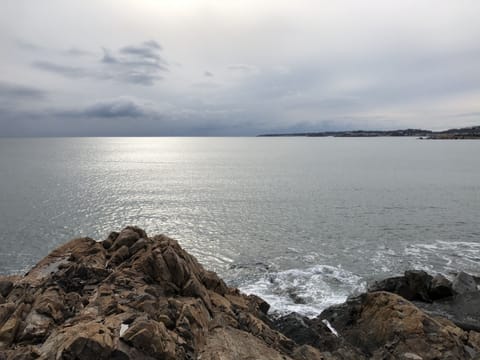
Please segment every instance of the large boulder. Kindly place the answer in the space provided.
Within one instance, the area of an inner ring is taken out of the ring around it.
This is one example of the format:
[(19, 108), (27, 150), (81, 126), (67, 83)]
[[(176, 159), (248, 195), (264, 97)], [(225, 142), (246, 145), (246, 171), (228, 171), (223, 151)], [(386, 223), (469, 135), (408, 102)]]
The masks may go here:
[(440, 299), (447, 298), (452, 296), (457, 292), (455, 292), (451, 281), (444, 276), (440, 274), (433, 276), (422, 270), (409, 270), (405, 272), (403, 276), (392, 277), (376, 282), (369, 286), (368, 291), (372, 292), (379, 291), (385, 291), (397, 294), (411, 301), (420, 301), (428, 303)]
[(468, 334), (446, 320), (442, 322), (426, 314), (409, 301), (397, 295), (386, 292), (371, 292), (350, 299), (344, 304), (332, 307), (321, 313), (320, 318), (328, 320), (332, 325), (345, 340), (356, 348), (361, 349), (368, 358), (377, 359), (469, 359), (478, 354), (479, 349), (470, 347), (468, 341)]
[(419, 300), (427, 302), (431, 302), (430, 290), (433, 278), (433, 277), (424, 271), (416, 270), (410, 270), (405, 272), (403, 276), (388, 278), (381, 281), (378, 281), (371, 285), (368, 290), (371, 292), (380, 291), (388, 291), (399, 295), (409, 300)]
[(462, 271), (462, 272), (458, 273), (455, 278), (452, 284), (453, 291), (458, 294), (464, 294), (464, 293), (477, 291), (477, 285), (475, 279), (470, 275)]
[(456, 295), (452, 297), (440, 300), (430, 304), (420, 303), (416, 303), (422, 310), (431, 315), (443, 317), (451, 321), (464, 330), (468, 331), (471, 330), (480, 331), (480, 291), (475, 291)]

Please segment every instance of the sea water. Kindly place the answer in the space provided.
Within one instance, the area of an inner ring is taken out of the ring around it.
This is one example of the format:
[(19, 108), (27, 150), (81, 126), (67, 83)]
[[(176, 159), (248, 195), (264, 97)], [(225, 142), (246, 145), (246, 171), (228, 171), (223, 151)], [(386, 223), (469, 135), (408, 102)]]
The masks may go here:
[(401, 273), (407, 269), (420, 269), (447, 274), (460, 270), (476, 274), (480, 273), (480, 141), (468, 140), (428, 141), (411, 138), (70, 138), (0, 139), (0, 273), (22, 273), (56, 247), (74, 237), (88, 236), (102, 241), (112, 231), (134, 224), (146, 229), (149, 234), (164, 233), (176, 239), (206, 267), (217, 272), (231, 285), (265, 298), (277, 313), (295, 311), (312, 316), (327, 306), (344, 300), (348, 294), (360, 291), (372, 280)]

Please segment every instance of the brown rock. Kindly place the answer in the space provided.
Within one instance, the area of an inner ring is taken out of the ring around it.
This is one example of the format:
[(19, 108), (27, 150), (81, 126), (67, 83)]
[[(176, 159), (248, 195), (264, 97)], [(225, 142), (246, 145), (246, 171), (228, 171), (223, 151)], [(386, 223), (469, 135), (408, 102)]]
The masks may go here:
[(138, 228), (134, 227), (127, 227), (119, 233), (119, 234), (113, 242), (112, 251), (115, 251), (123, 246), (130, 247), (142, 237), (146, 237), (146, 233), (142, 230)]
[(9, 280), (0, 280), (0, 295), (4, 297), (7, 297), (13, 287), (13, 282)]
[(175, 342), (163, 323), (152, 320), (137, 319), (121, 337), (122, 340), (139, 350), (157, 359), (173, 360), (176, 359), (176, 347)]
[[(340, 338), (333, 335), (323, 323), (322, 319), (301, 319), (278, 332), (267, 315), (269, 304), (255, 295), (246, 296), (237, 289), (230, 288), (213, 272), (206, 270), (174, 240), (162, 234), (149, 239), (143, 229), (129, 227), (118, 233), (112, 233), (101, 243), (88, 238), (75, 239), (53, 251), (22, 278), (2, 277), (0, 281), (11, 281), (4, 284), (5, 297), (1, 294), (0, 303), (0, 359), (109, 359), (176, 359), (180, 360), (203, 359), (293, 359), (297, 360), (382, 358), (389, 359), (410, 359), (457, 358), (477, 356), (479, 339), (476, 332), (467, 333), (448, 320), (430, 317), (407, 301), (395, 295), (381, 292), (368, 294), (328, 310), (324, 314), (340, 333)], [(429, 277), (412, 271), (399, 282), (388, 283), (426, 300), (435, 281), (428, 286)], [(475, 297), (477, 293), (467, 292), (464, 296)], [(475, 308), (476, 302), (469, 302), (469, 308)]]
[(215, 272), (209, 271), (204, 271), (201, 275), (201, 279), (200, 279), (203, 284), (207, 289), (212, 290), (220, 294), (220, 295), (224, 295), (228, 292), (228, 288), (223, 280), (219, 278), (217, 274)]
[(129, 251), (128, 246), (124, 245), (122, 246), (116, 250), (111, 259), (108, 266), (110, 267), (121, 264), (121, 263), (129, 257)]
[(89, 322), (76, 325), (52, 334), (41, 347), (40, 351), (43, 357), (50, 359), (76, 359), (80, 360), (101, 359), (110, 359), (111, 355), (114, 350), (113, 337), (108, 328), (96, 322)]
[(345, 304), (328, 309), (321, 314), (321, 318), (326, 318), (341, 335), (351, 344), (361, 349), (368, 355), (375, 359), (388, 357), (399, 358), (405, 353), (412, 353), (426, 360), (443, 358), (460, 359), (468, 358), (463, 341), (457, 336), (463, 332), (459, 328), (456, 334), (434, 319), (428, 316), (410, 302), (395, 294), (384, 292), (372, 292), (349, 300)]
[(214, 329), (206, 340), (206, 345), (197, 358), (201, 360), (287, 360), (291, 360), (291, 357), (287, 356), (267, 345), (259, 339), (249, 333), (228, 327)]

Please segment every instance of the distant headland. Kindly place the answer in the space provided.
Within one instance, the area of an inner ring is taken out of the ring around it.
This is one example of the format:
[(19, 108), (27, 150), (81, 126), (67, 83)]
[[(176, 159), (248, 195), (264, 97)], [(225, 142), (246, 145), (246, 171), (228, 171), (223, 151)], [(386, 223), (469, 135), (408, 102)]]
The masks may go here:
[(473, 126), (475, 127), (458, 128), (441, 131), (437, 131), (418, 129), (386, 130), (362, 130), (340, 131), (309, 132), (297, 133), (271, 134), (262, 134), (257, 136), (262, 137), (408, 137), (419, 137), (423, 139), (480, 139), (480, 126)]

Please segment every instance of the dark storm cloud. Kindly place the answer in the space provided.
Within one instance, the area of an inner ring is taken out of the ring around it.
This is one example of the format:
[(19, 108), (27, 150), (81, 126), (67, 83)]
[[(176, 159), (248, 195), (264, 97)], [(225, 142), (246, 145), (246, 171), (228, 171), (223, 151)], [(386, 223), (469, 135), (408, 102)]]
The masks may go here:
[(42, 90), (32, 87), (21, 85), (9, 83), (0, 82), (0, 99), (5, 100), (11, 101), (20, 100), (38, 100), (42, 99), (46, 97), (46, 92)]
[[(32, 63), (33, 67), (47, 72), (63, 76), (69, 78), (89, 78), (99, 80), (115, 80), (121, 82), (148, 86), (153, 84), (157, 81), (162, 79), (161, 73), (168, 72), (168, 64), (160, 54), (162, 48), (156, 41), (146, 41), (139, 45), (130, 45), (122, 48), (116, 53), (107, 48), (102, 48), (104, 54), (99, 61), (90, 62), (86, 61), (80, 66), (67, 65), (55, 62), (40, 60)], [(69, 50), (68, 54), (76, 57), (87, 55), (85, 51), (73, 48)]]

